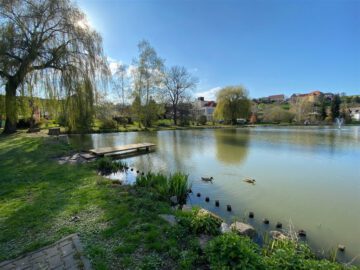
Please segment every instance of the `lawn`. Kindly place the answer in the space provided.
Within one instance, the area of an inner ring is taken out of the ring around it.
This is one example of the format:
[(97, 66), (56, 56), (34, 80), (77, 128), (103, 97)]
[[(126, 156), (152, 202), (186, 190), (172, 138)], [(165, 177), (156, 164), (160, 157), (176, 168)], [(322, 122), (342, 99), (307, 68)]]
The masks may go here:
[[(183, 260), (181, 245), (187, 242), (186, 237), (179, 232), (175, 232), (162, 220), (158, 218), (158, 214), (171, 212), (170, 206), (166, 203), (153, 199), (151, 193), (137, 189), (132, 189), (125, 186), (113, 185), (102, 177), (98, 176), (92, 164), (76, 165), (58, 165), (54, 158), (72, 152), (71, 146), (53, 138), (28, 135), (24, 133), (0, 137), (0, 261), (16, 257), (22, 254), (54, 242), (67, 235), (78, 232), (83, 243), (85, 250), (95, 269), (174, 269), (174, 265), (182, 265), (178, 260)], [(73, 216), (80, 216), (79, 222), (71, 221)], [(190, 243), (193, 238), (189, 237)], [(181, 237), (182, 241), (177, 241)]]

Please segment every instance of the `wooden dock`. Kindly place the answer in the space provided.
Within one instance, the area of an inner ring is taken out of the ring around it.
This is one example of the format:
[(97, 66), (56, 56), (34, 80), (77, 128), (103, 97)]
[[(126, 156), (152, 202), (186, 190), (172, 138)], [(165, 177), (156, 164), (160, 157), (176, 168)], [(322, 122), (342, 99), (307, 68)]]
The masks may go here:
[(112, 155), (120, 155), (123, 153), (128, 153), (132, 151), (150, 151), (150, 149), (155, 147), (157, 145), (150, 143), (139, 143), (137, 144), (132, 144), (120, 146), (110, 147), (106, 147), (94, 149), (90, 149), (89, 152), (99, 156)]

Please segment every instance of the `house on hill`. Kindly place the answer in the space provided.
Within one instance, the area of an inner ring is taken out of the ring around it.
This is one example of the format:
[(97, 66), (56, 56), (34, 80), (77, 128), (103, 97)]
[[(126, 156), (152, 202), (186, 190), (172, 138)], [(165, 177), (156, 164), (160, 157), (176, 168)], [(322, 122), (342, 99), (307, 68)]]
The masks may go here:
[(280, 94), (276, 95), (272, 95), (268, 97), (269, 101), (274, 102), (280, 102), (278, 103), (285, 101), (285, 96), (283, 94)]
[(300, 100), (304, 101), (313, 102), (311, 103), (317, 102), (325, 95), (320, 91), (316, 90), (306, 94), (293, 94), (290, 98), (290, 102), (295, 103)]

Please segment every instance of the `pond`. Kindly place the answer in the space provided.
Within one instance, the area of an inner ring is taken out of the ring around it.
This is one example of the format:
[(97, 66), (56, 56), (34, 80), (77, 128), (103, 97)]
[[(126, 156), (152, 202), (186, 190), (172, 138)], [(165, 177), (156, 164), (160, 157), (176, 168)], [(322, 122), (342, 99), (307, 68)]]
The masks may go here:
[[(346, 126), (340, 129), (329, 127), (270, 127), (173, 131), (79, 135), (72, 135), (70, 139), (71, 143), (83, 149), (146, 142), (154, 143), (158, 146), (155, 152), (125, 159), (129, 165), (143, 171), (162, 171), (167, 172), (182, 171), (188, 173), (192, 184), (193, 193), (188, 202), (210, 209), (230, 221), (235, 218), (251, 223), (261, 232), (274, 229), (276, 222), (282, 222), (285, 228), (291, 224), (297, 229), (304, 229), (307, 233), (307, 241), (315, 250), (327, 252), (337, 249), (338, 243), (346, 246), (345, 253), (339, 255), (342, 260), (349, 260), (360, 254), (360, 127), (350, 127)], [(247, 184), (243, 180), (248, 177), (256, 179), (256, 185)], [(202, 176), (215, 178), (212, 184), (201, 180)], [(248, 219), (249, 210), (255, 213), (255, 219)], [(232, 205), (232, 213), (226, 211), (226, 204)], [(269, 225), (261, 224), (264, 218), (271, 220)], [(215, 200), (220, 200), (220, 208), (214, 205)], [(205, 196), (210, 197), (210, 202), (205, 202)], [(197, 192), (201, 192), (201, 197), (196, 197)], [(359, 257), (355, 264), (360, 264)]]

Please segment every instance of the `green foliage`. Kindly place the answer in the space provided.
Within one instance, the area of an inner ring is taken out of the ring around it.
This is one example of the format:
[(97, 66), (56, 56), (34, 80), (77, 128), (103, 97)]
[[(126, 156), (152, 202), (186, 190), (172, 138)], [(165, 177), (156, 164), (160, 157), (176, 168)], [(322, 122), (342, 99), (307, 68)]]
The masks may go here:
[(259, 248), (249, 237), (240, 236), (235, 233), (226, 233), (215, 238), (208, 243), (205, 253), (208, 260), (210, 264), (210, 269), (241, 269), (245, 270), (258, 269), (264, 269), (264, 266), (262, 258), (259, 253)]
[[(4, 132), (11, 133), (16, 131), (18, 108), (16, 97), (21, 87), (28, 85), (35, 88), (40, 88), (47, 96), (55, 96), (51, 93), (56, 93), (57, 98), (63, 95), (67, 98), (78, 99), (84, 97), (78, 85), (86, 84), (87, 102), (79, 107), (73, 104), (67, 110), (74, 110), (68, 118), (71, 130), (79, 129), (86, 130), (91, 125), (91, 111), (88, 106), (95, 94), (97, 86), (104, 82), (108, 72), (107, 62), (102, 49), (102, 40), (99, 34), (88, 26), (79, 27), (79, 22), (84, 22), (84, 14), (70, 1), (58, 1), (55, 6), (54, 1), (44, 1), (30, 0), (25, 2), (17, 1), (3, 1), (0, 6), (0, 48), (1, 52), (0, 73), (2, 84), (5, 85), (7, 122)], [(33, 29), (27, 32), (23, 29)], [(9, 76), (17, 73), (19, 76)], [(20, 109), (27, 108), (20, 105)], [(24, 114), (29, 112), (22, 110)]]
[(63, 113), (65, 117), (67, 126), (70, 131), (78, 131), (82, 132), (90, 130), (93, 123), (95, 111), (94, 108), (94, 98), (93, 87), (90, 81), (85, 82), (85, 83), (77, 85), (77, 93), (72, 96), (68, 98), (63, 109)]
[(105, 157), (98, 159), (95, 164), (98, 171), (99, 171), (103, 174), (109, 174), (116, 171), (123, 170), (126, 166), (126, 164), (120, 161), (117, 162), (108, 157)]
[(247, 119), (249, 117), (251, 104), (248, 98), (248, 94), (246, 89), (240, 86), (231, 86), (221, 89), (217, 94), (217, 105), (214, 114), (215, 118), (219, 120), (224, 120), (229, 123), (236, 124), (236, 120), (239, 118)]
[(285, 110), (289, 110), (290, 109), (290, 105), (287, 101), (286, 103), (282, 103), (281, 106), (281, 108)]
[(184, 174), (180, 172), (177, 172), (169, 176), (168, 183), (168, 194), (171, 196), (176, 196), (180, 205), (186, 204), (186, 200), (188, 196), (188, 191), (189, 187), (188, 180), (188, 175)]
[(263, 248), (264, 260), (268, 270), (274, 270), (280, 269), (289, 270), (306, 270), (310, 269), (315, 270), (329, 270), (356, 269), (356, 268), (347, 267), (338, 263), (332, 262), (328, 260), (322, 259), (323, 260), (316, 259), (314, 255), (307, 244), (293, 241), (291, 240), (274, 240)]
[(198, 123), (201, 125), (205, 125), (207, 123), (207, 119), (205, 115), (201, 115), (198, 120)]
[(162, 269), (164, 263), (161, 258), (160, 256), (155, 253), (154, 253), (145, 257), (143, 261), (140, 266), (140, 269), (145, 270), (153, 270)]
[(117, 129), (118, 126), (116, 121), (115, 121), (111, 119), (104, 119), (101, 121), (100, 128), (101, 129)]
[(222, 220), (210, 212), (204, 209), (194, 208), (191, 212), (187, 212), (178, 214), (179, 223), (186, 228), (187, 228), (193, 233), (197, 234), (201, 234), (218, 235), (219, 233), (219, 228), (221, 224)]
[(265, 111), (263, 119), (263, 121), (268, 122), (273, 122), (280, 123), (285, 122), (290, 123), (294, 118), (294, 114), (282, 108), (276, 106), (276, 107), (269, 108), (269, 109)]
[(109, 102), (101, 102), (101, 103), (97, 105), (95, 109), (96, 113), (96, 118), (99, 120), (100, 124), (100, 129), (117, 129), (118, 126), (116, 121), (113, 119), (113, 115), (115, 115), (116, 108), (115, 107), (113, 103)]
[(142, 187), (150, 188), (160, 195), (161, 198), (168, 201), (170, 197), (175, 196), (177, 197), (178, 201), (181, 205), (185, 204), (188, 196), (189, 183), (188, 182), (188, 175), (183, 174), (179, 172), (173, 174), (168, 177), (164, 174), (160, 173), (155, 174), (150, 172), (145, 175), (138, 176), (136, 180), (136, 185)]
[(151, 98), (149, 99), (148, 103), (144, 104), (142, 104), (141, 100), (139, 95), (136, 95), (131, 108), (133, 114), (136, 115), (138, 121), (146, 127), (151, 127), (156, 120), (158, 120), (160, 115), (163, 114), (164, 110), (164, 106), (161, 104), (157, 104), (155, 100)]
[(335, 95), (331, 103), (331, 112), (332, 120), (334, 120), (338, 117), (340, 116), (340, 108), (341, 100), (339, 95), (337, 95), (339, 94)]
[(172, 120), (168, 119), (162, 119), (157, 121), (157, 125), (161, 127), (170, 127), (172, 124)]
[(184, 269), (185, 270), (189, 269), (193, 269), (193, 267), (199, 259), (199, 254), (191, 250), (183, 250), (182, 252), (181, 250), (179, 264), (180, 269)]

